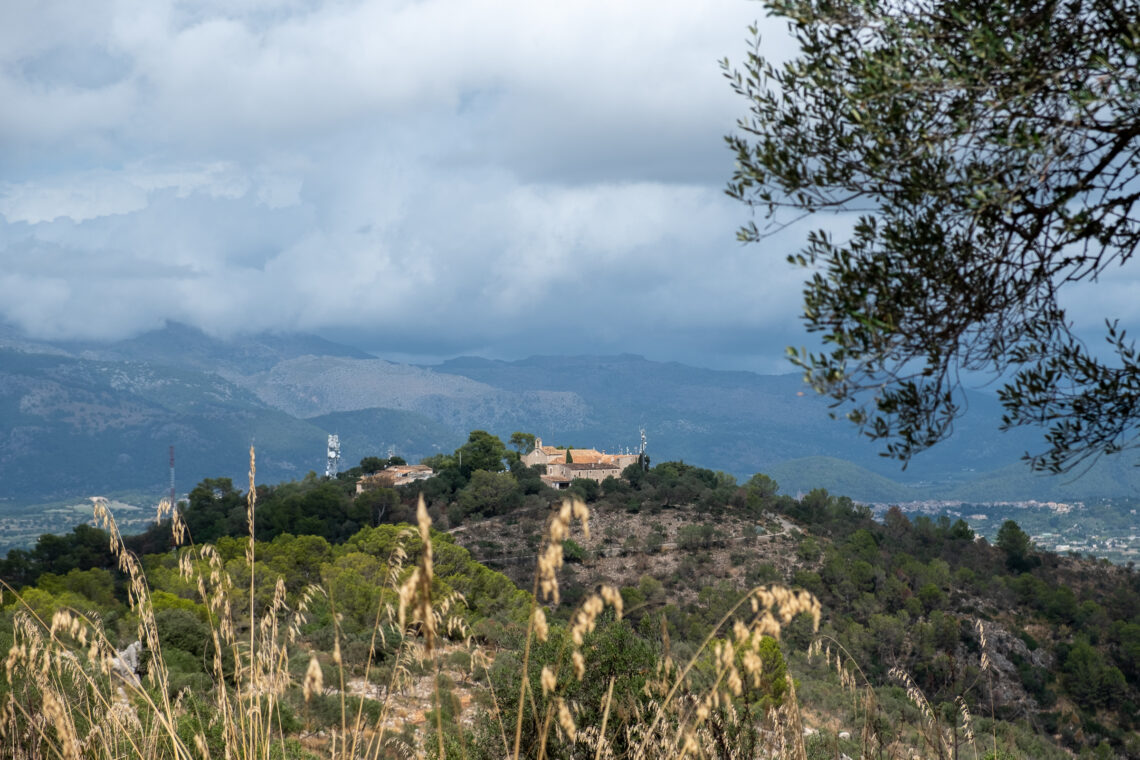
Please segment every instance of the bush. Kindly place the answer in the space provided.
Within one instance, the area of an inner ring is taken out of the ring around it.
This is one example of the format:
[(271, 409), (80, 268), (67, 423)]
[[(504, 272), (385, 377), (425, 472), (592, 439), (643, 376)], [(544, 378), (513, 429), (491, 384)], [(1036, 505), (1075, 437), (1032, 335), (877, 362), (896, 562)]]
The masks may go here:
[(563, 558), (566, 563), (580, 563), (584, 561), (586, 557), (586, 550), (580, 545), (572, 539), (567, 539), (563, 541)]
[(720, 538), (720, 534), (715, 530), (714, 525), (707, 523), (696, 525), (685, 525), (680, 528), (677, 535), (677, 543), (679, 548), (690, 551), (710, 547)]

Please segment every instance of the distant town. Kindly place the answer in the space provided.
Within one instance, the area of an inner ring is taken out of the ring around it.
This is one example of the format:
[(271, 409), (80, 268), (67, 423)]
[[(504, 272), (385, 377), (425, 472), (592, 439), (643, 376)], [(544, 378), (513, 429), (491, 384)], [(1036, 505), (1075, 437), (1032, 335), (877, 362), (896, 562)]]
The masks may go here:
[[(92, 522), (92, 501), (79, 499), (31, 508), (14, 510), (0, 517), (0, 557), (6, 556), (10, 549), (33, 547), (42, 534), (62, 534), (70, 532), (76, 525)], [(135, 505), (147, 503), (143, 497), (123, 496), (109, 502), (109, 506), (121, 531), (126, 535), (144, 532), (155, 521), (157, 501), (145, 507)]]
[[(930, 500), (905, 503), (897, 505), (909, 515), (924, 514), (933, 517), (946, 515), (953, 519), (963, 518), (977, 534), (993, 541), (1003, 522), (1012, 519), (1029, 534), (1038, 550), (1064, 554), (1068, 553), (1108, 560), (1118, 564), (1126, 564), (1140, 560), (1140, 500), (1108, 499), (1089, 503), (1079, 501), (1065, 502), (1028, 500), (972, 504), (955, 501)], [(891, 504), (873, 504), (872, 508), (879, 519), (890, 508)]]

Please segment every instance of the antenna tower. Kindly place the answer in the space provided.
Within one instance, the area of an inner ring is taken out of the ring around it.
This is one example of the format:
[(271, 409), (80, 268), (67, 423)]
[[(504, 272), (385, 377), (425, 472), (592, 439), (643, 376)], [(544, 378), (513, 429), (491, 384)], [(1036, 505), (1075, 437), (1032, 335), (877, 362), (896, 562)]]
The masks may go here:
[(338, 474), (341, 455), (339, 436), (331, 433), (328, 437), (327, 452), (326, 477), (334, 477)]
[(639, 428), (640, 436), (640, 444), (638, 460), (642, 467), (644, 469), (648, 470), (648, 464), (646, 458), (647, 442), (646, 431), (644, 427)]
[(170, 487), (169, 495), (171, 508), (174, 508), (176, 504), (175, 487), (175, 469), (174, 446), (170, 444), (169, 451)]

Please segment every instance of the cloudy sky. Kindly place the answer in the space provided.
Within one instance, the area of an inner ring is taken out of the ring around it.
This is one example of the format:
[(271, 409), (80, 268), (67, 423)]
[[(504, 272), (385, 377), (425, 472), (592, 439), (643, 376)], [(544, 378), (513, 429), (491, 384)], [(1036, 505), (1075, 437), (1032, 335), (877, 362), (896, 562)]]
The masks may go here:
[[(795, 237), (744, 248), (734, 238), (748, 212), (722, 195), (733, 162), (722, 141), (744, 109), (720, 75), (718, 59), (743, 57), (748, 25), (762, 15), (762, 6), (745, 0), (572, 0), (565, 2), (494, 0), (193, 0), (126, 0), (91, 3), (7, 0), (0, 13), (0, 318), (42, 338), (117, 338), (178, 320), (218, 334), (266, 330), (315, 332), (348, 341), (386, 357), (423, 361), (464, 353), (513, 359), (536, 353), (635, 353), (715, 367), (788, 372), (782, 347), (803, 342), (796, 318), (802, 274), (783, 262)], [(771, 55), (788, 54), (781, 26), (765, 31)], [(1131, 281), (1114, 298), (1136, 310)]]

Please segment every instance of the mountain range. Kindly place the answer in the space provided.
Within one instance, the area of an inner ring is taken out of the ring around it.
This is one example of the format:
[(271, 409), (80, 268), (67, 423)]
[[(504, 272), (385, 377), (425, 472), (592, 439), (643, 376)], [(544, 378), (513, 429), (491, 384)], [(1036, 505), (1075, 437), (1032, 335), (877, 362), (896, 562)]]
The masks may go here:
[(177, 486), (183, 493), (203, 478), (225, 476), (243, 483), (248, 445), (256, 445), (259, 482), (293, 479), (324, 470), (326, 435), (339, 434), (345, 468), (367, 456), (397, 454), (410, 461), (458, 447), (471, 429), (485, 429), (506, 438), (515, 430), (532, 432), (548, 443), (616, 450), (635, 449), (645, 428), (653, 461), (681, 460), (743, 477), (766, 470), (791, 491), (820, 486), (864, 500), (900, 501), (968, 495), (971, 501), (1056, 497), (1060, 494), (1134, 495), (1140, 482), (1129, 463), (1108, 462), (1082, 480), (1036, 477), (1018, 460), (1040, 440), (1038, 430), (996, 431), (1001, 409), (992, 393), (969, 392), (969, 414), (957, 424), (954, 436), (901, 469), (847, 423), (829, 418), (827, 401), (805, 388), (799, 376), (710, 370), (635, 356), (539, 356), (510, 362), (463, 356), (433, 366), (401, 365), (316, 336), (267, 334), (220, 338), (171, 322), (162, 328), (116, 343), (34, 341), (11, 328), (0, 328), (0, 508), (109, 492), (164, 493), (169, 486), (168, 446), (175, 446)]

